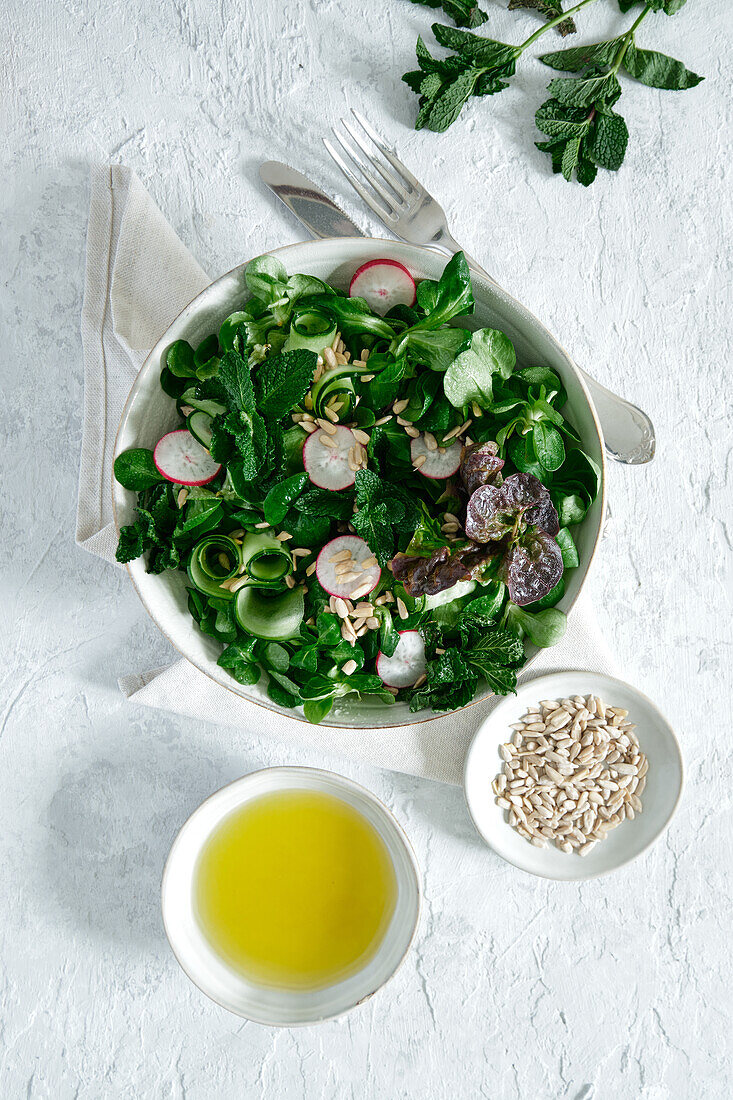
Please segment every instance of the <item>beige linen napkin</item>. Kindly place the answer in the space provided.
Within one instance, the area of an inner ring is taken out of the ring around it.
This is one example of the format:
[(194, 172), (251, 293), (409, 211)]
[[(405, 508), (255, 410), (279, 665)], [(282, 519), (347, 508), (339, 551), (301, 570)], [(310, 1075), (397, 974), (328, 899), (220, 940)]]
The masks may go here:
[[(182, 309), (211, 281), (180, 241), (133, 172), (120, 166), (94, 168), (92, 173), (82, 328), (85, 369), (85, 403), (76, 535), (77, 545), (113, 563), (117, 539), (112, 518), (110, 490), (114, 443), (119, 419), (132, 383), (148, 351)], [(496, 703), (484, 703), (445, 717), (398, 728), (345, 730), (305, 724), (249, 703), (213, 682), (182, 658), (169, 666), (120, 679), (121, 692), (136, 702), (203, 720), (263, 733), (288, 744), (313, 747), (379, 766), (445, 782), (460, 783), (464, 756), (473, 734)], [(613, 672), (613, 661), (586, 601), (582, 597), (571, 614), (567, 635), (561, 644), (540, 654), (521, 681), (567, 667)]]

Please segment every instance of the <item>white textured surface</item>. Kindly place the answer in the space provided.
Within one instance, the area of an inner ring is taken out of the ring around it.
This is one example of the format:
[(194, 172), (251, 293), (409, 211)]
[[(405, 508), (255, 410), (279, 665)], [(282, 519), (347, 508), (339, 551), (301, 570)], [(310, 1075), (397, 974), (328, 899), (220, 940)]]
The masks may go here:
[[(0, 722), (0, 1094), (5, 1098), (386, 1098), (584, 1098), (660, 1100), (729, 1097), (730, 699), (731, 412), (729, 398), (730, 73), (717, 61), (729, 22), (727, 0), (692, 1), (674, 20), (650, 17), (641, 40), (675, 54), (709, 79), (695, 91), (667, 94), (629, 85), (620, 106), (633, 132), (627, 163), (617, 177), (603, 173), (589, 192), (553, 177), (533, 147), (532, 113), (548, 73), (525, 65), (513, 90), (478, 104), (443, 138), (409, 130), (415, 102), (399, 80), (433, 15), (402, 0), (367, 5), (356, 0), (165, 0), (151, 5), (95, 0), (7, 0), (0, 10), (5, 61), (0, 317), (3, 331), (3, 707)], [(244, 730), (237, 734), (131, 708), (117, 694), (116, 676), (167, 661), (169, 648), (146, 619), (124, 575), (74, 549), (73, 528), (82, 395), (79, 320), (89, 162), (121, 159), (135, 168), (205, 269), (215, 273), (300, 233), (256, 180), (260, 160), (280, 157), (342, 191), (320, 145), (321, 132), (350, 104), (362, 106), (445, 203), (459, 240), (546, 321), (581, 363), (652, 413), (659, 436), (658, 458), (649, 468), (610, 470), (614, 523), (592, 579), (599, 615), (629, 676), (664, 706), (680, 735), (689, 770), (686, 798), (664, 842), (612, 878), (577, 886), (534, 880), (503, 864), (475, 839), (459, 790), (300, 753)], [(319, 1028), (277, 1033), (240, 1021), (205, 1001), (180, 973), (163, 939), (157, 898), (162, 862), (176, 829), (204, 794), (263, 763), (332, 765), (363, 782), (392, 805), (416, 847), (425, 875), (425, 913), (418, 944), (392, 985), (349, 1017)], [(486, 0), (496, 37), (517, 38), (536, 25), (531, 15), (508, 15), (495, 0)], [(612, 4), (582, 19), (589, 40), (623, 23)]]

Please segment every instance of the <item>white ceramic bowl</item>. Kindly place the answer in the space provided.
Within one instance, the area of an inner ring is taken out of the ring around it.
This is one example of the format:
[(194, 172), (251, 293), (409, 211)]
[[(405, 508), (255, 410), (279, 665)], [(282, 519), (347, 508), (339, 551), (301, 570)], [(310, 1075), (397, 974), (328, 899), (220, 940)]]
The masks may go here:
[[(529, 311), (499, 288), (474, 275), (475, 314), (460, 321), (465, 328), (495, 327), (506, 333), (514, 343), (520, 365), (546, 365), (559, 373), (568, 395), (568, 414), (581, 436), (585, 449), (602, 469), (602, 491), (575, 533), (581, 565), (571, 573), (560, 608), (566, 612), (573, 606), (582, 586), (598, 542), (605, 505), (605, 462), (601, 431), (588, 391), (568, 354)], [(177, 425), (175, 403), (160, 388), (159, 377), (164, 354), (173, 341), (185, 338), (194, 344), (218, 329), (222, 321), (248, 298), (243, 264), (212, 283), (181, 313), (149, 354), (134, 384), (123, 413), (116, 442), (115, 455), (131, 447), (153, 447), (162, 434)], [(241, 686), (216, 662), (222, 648), (217, 641), (201, 633), (188, 612), (184, 573), (170, 571), (157, 576), (147, 574), (142, 558), (128, 565), (130, 575), (143, 604), (166, 637), (191, 663), (223, 687), (265, 708), (305, 721), (300, 710), (284, 710), (267, 697), (265, 676), (254, 686)], [(355, 268), (372, 257), (385, 256), (403, 262), (417, 278), (438, 278), (447, 259), (429, 249), (381, 239), (356, 238), (313, 241), (274, 250), (290, 273), (302, 272), (317, 276), (346, 291)], [(440, 716), (429, 710), (415, 716), (404, 701), (388, 707), (369, 697), (361, 701), (352, 696), (336, 702), (325, 723), (335, 727), (362, 728), (399, 726)], [(116, 526), (132, 522), (136, 496), (113, 481), (112, 490)], [(474, 704), (492, 694), (487, 687), (477, 693)], [(530, 661), (537, 651), (528, 646)]]
[[(671, 821), (681, 797), (683, 782), (683, 765), (680, 747), (671, 726), (653, 702), (632, 686), (610, 676), (582, 671), (565, 671), (536, 678), (522, 685), (515, 696), (508, 697), (498, 704), (477, 732), (466, 756), (464, 775), (464, 788), (470, 814), (478, 831), (490, 847), (511, 864), (535, 875), (565, 881), (589, 879), (608, 873), (638, 857), (660, 837)], [(539, 849), (520, 836), (509, 824), (504, 810), (496, 804), (491, 784), (503, 765), (497, 749), (512, 736), (511, 724), (520, 720), (530, 705), (545, 699), (558, 699), (591, 693), (600, 696), (606, 704), (627, 708), (630, 720), (636, 723), (641, 750), (649, 761), (646, 786), (642, 798), (643, 812), (615, 829), (586, 856), (562, 852), (554, 846)]]
[[(164, 871), (162, 887), (162, 909), (166, 934), (174, 953), (185, 973), (206, 995), (226, 1009), (255, 1022), (275, 1026), (295, 1026), (309, 1024), (335, 1017), (364, 1002), (389, 980), (405, 958), (414, 937), (419, 919), (421, 894), (419, 870), (409, 842), (393, 815), (374, 795), (349, 779), (327, 771), (299, 767), (278, 767), (254, 772), (213, 793), (188, 819), (174, 841)], [(262, 794), (290, 790), (319, 791), (339, 798), (361, 813), (382, 840), (393, 864), (397, 886), (396, 908), (376, 954), (360, 971), (327, 988), (311, 991), (291, 991), (257, 985), (226, 964), (212, 949), (197, 920), (194, 909), (194, 874), (198, 857), (211, 834), (229, 813)]]

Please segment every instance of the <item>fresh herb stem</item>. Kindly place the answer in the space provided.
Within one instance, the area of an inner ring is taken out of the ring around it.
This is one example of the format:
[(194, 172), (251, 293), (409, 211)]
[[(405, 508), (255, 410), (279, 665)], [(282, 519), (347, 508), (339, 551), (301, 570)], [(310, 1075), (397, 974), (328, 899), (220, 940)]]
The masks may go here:
[(577, 12), (588, 5), (596, 2), (596, 0), (581, 0), (578, 4), (560, 13), (554, 18), (541, 26), (534, 32), (522, 43), (517, 46), (518, 54), (523, 52), (546, 32)]
[(615, 60), (610, 70), (614, 75), (618, 73), (630, 45), (634, 40), (634, 35), (637, 28), (652, 9), (647, 4), (637, 18), (620, 39), (621, 44)]

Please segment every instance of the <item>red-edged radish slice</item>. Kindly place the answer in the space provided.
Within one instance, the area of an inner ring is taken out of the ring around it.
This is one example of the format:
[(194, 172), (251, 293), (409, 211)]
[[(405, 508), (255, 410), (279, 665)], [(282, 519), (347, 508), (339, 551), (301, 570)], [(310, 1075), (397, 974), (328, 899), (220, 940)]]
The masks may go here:
[(380, 651), (376, 660), (376, 669), (379, 676), (386, 685), (397, 688), (411, 687), (425, 672), (426, 666), (424, 642), (419, 632), (415, 630), (400, 631), (400, 639), (393, 655), (388, 657)]
[(421, 474), (431, 479), (443, 479), (451, 476), (459, 470), (462, 447), (460, 442), (453, 442), (450, 446), (433, 450), (428, 449), (424, 436), (420, 435), (412, 440), (410, 448), (412, 461)]
[(412, 274), (400, 263), (391, 259), (375, 259), (367, 262), (358, 268), (351, 280), (349, 291), (349, 297), (363, 297), (375, 312), (383, 316), (393, 307), (400, 304), (412, 307), (416, 299), (416, 287)]
[(356, 446), (357, 441), (350, 429), (338, 425), (334, 433), (328, 433), (324, 430), (314, 432), (308, 436), (303, 445), (303, 462), (310, 479), (316, 486), (333, 491), (343, 490), (354, 484), (355, 474), (349, 463), (349, 452)]
[(209, 453), (187, 429), (180, 429), (168, 433), (159, 440), (153, 452), (154, 464), (163, 477), (178, 484), (189, 486), (201, 486), (213, 480), (221, 470), (221, 465), (213, 460)]
[(356, 593), (356, 598), (361, 599), (367, 596), (379, 583), (381, 571), (369, 546), (362, 538), (354, 535), (344, 535), (336, 538), (325, 544), (318, 556), (316, 564), (316, 576), (322, 587), (331, 595), (342, 598), (350, 598)]

